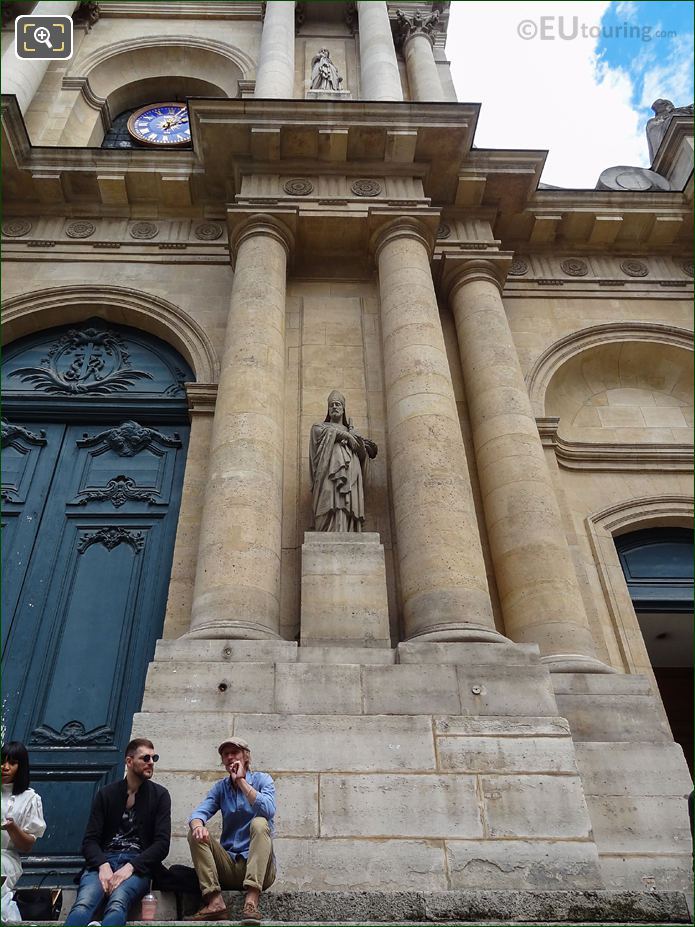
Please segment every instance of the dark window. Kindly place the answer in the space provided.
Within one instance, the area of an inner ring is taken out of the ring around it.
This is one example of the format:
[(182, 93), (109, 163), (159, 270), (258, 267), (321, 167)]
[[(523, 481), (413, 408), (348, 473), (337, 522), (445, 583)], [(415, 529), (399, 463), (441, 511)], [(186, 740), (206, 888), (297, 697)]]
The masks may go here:
[(682, 612), (691, 611), (693, 607), (693, 535), (686, 529), (671, 528), (638, 531), (616, 537), (616, 545), (635, 610), (639, 612)]

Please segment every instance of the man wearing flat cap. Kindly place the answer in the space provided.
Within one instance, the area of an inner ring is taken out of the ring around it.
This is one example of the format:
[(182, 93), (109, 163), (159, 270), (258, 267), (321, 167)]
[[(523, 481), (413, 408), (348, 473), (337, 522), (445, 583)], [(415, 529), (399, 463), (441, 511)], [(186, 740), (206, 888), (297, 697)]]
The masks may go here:
[[(188, 840), (204, 903), (200, 911), (186, 919), (193, 921), (229, 920), (229, 913), (222, 896), (222, 889), (245, 890), (245, 901), (241, 925), (257, 925), (261, 923), (259, 908), (260, 892), (270, 887), (275, 879), (275, 863), (272, 846), (273, 820), (275, 812), (275, 787), (270, 775), (250, 769), (251, 752), (248, 743), (239, 737), (231, 737), (220, 744), (218, 751), (228, 776), (215, 784), (204, 799), (190, 815)], [(219, 810), (222, 815), (222, 832), (220, 842), (210, 834), (205, 824)]]

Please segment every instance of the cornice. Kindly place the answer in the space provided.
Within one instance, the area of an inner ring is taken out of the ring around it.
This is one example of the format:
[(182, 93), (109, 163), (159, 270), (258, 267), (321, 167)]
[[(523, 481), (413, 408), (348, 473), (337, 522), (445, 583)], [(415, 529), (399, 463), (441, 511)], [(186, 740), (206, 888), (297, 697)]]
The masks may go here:
[(543, 417), (535, 419), (543, 446), (553, 448), (559, 465), (565, 469), (578, 470), (616, 470), (642, 471), (649, 470), (666, 471), (692, 471), (694, 459), (693, 448), (690, 444), (660, 443), (602, 443), (570, 441), (558, 435), (559, 417)]
[(229, 0), (182, 0), (178, 2), (167, 2), (167, 0), (128, 0), (124, 2), (117, 0), (100, 0), (99, 6), (101, 18), (133, 18), (180, 19), (249, 20), (262, 20), (262, 2), (236, 2)]

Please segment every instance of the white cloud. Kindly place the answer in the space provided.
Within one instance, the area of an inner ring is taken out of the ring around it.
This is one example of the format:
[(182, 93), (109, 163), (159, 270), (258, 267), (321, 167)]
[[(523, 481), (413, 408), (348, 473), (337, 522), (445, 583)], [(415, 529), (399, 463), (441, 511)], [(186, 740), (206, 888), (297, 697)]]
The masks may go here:
[[(645, 70), (641, 104), (648, 107), (656, 98), (663, 97), (671, 100), (677, 105), (683, 105), (693, 101), (687, 97), (691, 92), (691, 83), (694, 61), (692, 33), (669, 39), (654, 39), (649, 45), (650, 47), (662, 42), (667, 42), (668, 53), (664, 61), (651, 67), (647, 66)], [(652, 49), (653, 55), (651, 61), (656, 59), (655, 49)]]
[(624, 0), (621, 2), (617, 3), (616, 10), (617, 17), (621, 17), (629, 21), (635, 21), (637, 18), (638, 8), (637, 3), (632, 0)]
[[(593, 188), (601, 171), (609, 166), (628, 164), (648, 166), (648, 149), (639, 113), (632, 108), (633, 83), (628, 72), (608, 66), (597, 59), (598, 26), (610, 2), (567, 2), (560, 4), (545, 1), (527, 3), (505, 2), (490, 4), (452, 2), (447, 51), (459, 100), (482, 104), (475, 140), (477, 147), (549, 149), (542, 181), (559, 186)], [(520, 21), (529, 21), (540, 29), (543, 23), (551, 39), (521, 39), (518, 30)], [(578, 33), (572, 40), (559, 39), (559, 34), (570, 35)]]

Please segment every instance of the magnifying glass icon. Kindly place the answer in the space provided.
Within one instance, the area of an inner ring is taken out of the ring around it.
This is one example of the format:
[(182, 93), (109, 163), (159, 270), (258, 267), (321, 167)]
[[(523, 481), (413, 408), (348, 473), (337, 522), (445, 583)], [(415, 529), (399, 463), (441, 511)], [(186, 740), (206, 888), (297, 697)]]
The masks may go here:
[(34, 39), (37, 43), (41, 43), (46, 45), (50, 49), (54, 49), (50, 40), (50, 31), (45, 27), (40, 26), (35, 29), (34, 34)]

